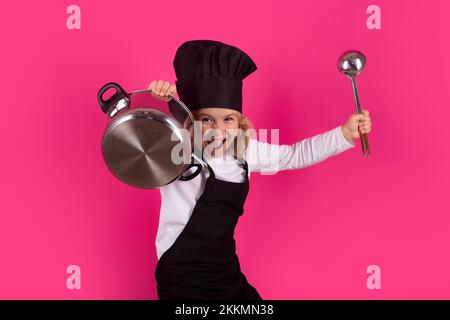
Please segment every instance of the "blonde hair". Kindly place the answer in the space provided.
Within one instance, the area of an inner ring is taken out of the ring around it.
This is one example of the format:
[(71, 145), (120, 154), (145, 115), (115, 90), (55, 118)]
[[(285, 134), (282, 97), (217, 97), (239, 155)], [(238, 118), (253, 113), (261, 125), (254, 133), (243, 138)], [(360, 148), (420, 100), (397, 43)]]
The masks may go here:
[[(238, 129), (240, 129), (234, 139), (233, 144), (233, 156), (236, 158), (244, 158), (244, 155), (249, 143), (253, 129), (253, 124), (249, 118), (244, 115), (240, 112), (236, 111), (238, 118)], [(189, 130), (192, 125), (189, 117), (187, 117), (184, 123), (184, 127)], [(196, 120), (198, 114), (198, 110), (193, 110), (192, 113)], [(238, 139), (244, 138), (244, 144), (238, 143)], [(192, 135), (192, 129), (191, 132)]]
[(243, 158), (246, 150), (248, 146), (251, 135), (251, 131), (248, 131), (254, 129), (253, 124), (250, 119), (239, 112), (238, 127), (240, 129), (242, 129), (244, 135), (244, 146), (240, 147), (237, 141), (239, 133), (238, 134), (235, 138), (233, 143), (234, 145), (234, 154), (233, 152), (234, 157), (239, 158)]

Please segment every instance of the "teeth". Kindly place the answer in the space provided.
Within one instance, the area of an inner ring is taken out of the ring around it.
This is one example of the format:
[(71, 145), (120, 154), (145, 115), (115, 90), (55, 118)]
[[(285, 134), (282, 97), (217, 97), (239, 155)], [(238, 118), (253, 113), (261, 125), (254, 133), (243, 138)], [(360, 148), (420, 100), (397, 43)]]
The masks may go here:
[[(222, 146), (225, 142), (226, 139), (225, 139), (221, 140), (221, 141), (220, 145), (216, 146), (218, 147)], [(210, 144), (215, 141), (214, 138), (213, 140), (207, 141), (205, 142), (208, 144)]]

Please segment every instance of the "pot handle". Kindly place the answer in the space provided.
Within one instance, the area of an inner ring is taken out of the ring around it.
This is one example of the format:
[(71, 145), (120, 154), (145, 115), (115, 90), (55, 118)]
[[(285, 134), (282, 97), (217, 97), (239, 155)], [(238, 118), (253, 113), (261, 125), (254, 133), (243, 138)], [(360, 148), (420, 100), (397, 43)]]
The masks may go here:
[[(99, 91), (97, 96), (98, 102), (101, 108), (102, 112), (107, 113), (110, 108), (121, 100), (125, 99), (129, 100), (128, 94), (126, 92), (119, 84), (112, 82), (110, 82), (102, 87)], [(113, 88), (116, 89), (116, 93), (113, 94), (109, 99), (105, 100), (103, 99), (103, 95), (109, 88)]]
[(179, 180), (186, 181), (192, 180), (194, 178), (200, 173), (203, 167), (201, 164), (197, 164), (191, 163), (185, 171), (185, 172), (189, 170), (189, 169), (193, 167), (197, 167), (196, 171), (195, 171), (191, 174), (187, 176), (181, 175), (181, 178), (180, 176)]

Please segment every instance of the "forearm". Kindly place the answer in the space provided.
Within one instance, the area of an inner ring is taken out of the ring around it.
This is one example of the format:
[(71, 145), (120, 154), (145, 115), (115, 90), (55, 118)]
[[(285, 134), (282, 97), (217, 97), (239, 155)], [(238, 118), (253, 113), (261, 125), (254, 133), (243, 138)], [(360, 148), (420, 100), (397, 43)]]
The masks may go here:
[(345, 136), (341, 126), (338, 126), (333, 129), (323, 133), (301, 140), (294, 144), (290, 145), (271, 145), (267, 143), (259, 142), (254, 142), (250, 152), (254, 171), (278, 172), (283, 170), (298, 169), (309, 166), (324, 160), (329, 157), (340, 153), (353, 147), (353, 143), (349, 142)]
[(354, 139), (351, 133), (346, 126), (342, 125), (341, 124), (341, 129), (343, 134), (346, 139), (350, 144), (355, 144)]
[(297, 161), (296, 165), (294, 165), (294, 168), (300, 168), (309, 166), (320, 162), (332, 156), (336, 155), (354, 147), (354, 143), (348, 139), (341, 126), (314, 136), (303, 140), (293, 146), (294, 148), (294, 153), (297, 157), (301, 156), (302, 161)]

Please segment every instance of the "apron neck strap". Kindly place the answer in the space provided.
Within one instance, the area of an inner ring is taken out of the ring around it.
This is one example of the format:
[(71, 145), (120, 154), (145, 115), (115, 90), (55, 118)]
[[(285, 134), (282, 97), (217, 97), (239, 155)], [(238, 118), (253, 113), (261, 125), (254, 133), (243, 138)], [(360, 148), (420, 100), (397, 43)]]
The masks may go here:
[[(248, 177), (249, 169), (248, 170), (248, 165), (247, 161), (243, 158), (235, 158), (235, 161), (236, 159), (238, 165), (242, 167), (245, 171), (246, 172), (246, 176)], [(206, 164), (210, 173), (211, 177), (215, 178), (215, 174), (212, 168), (206, 160), (203, 161), (206, 163)]]

